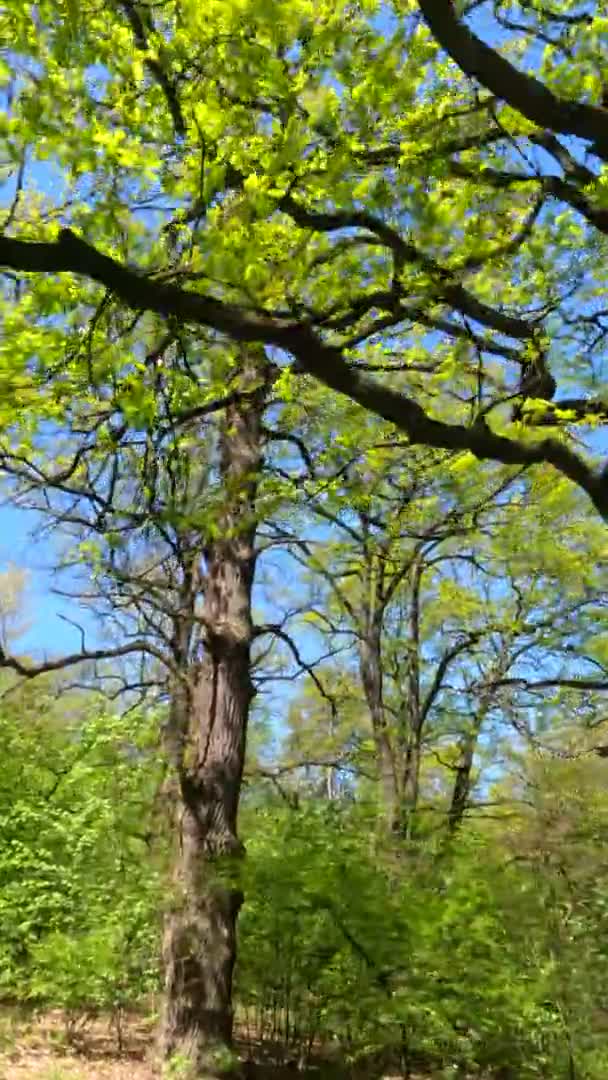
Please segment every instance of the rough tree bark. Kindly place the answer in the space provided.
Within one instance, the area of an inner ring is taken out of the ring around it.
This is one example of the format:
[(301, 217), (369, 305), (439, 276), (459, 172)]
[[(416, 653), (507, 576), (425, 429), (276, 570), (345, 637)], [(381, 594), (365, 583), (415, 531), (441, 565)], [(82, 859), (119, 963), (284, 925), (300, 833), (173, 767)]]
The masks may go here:
[[(224, 500), (212, 539), (208, 539), (201, 550), (203, 606), (199, 616), (203, 626), (204, 654), (174, 685), (167, 744), (176, 775), (174, 893), (166, 922), (163, 943), (164, 984), (163, 1053), (166, 1059), (179, 1054), (197, 1078), (233, 1075), (230, 1050), (232, 1038), (232, 979), (236, 953), (236, 923), (242, 897), (230, 874), (243, 850), (237, 834), (237, 815), (244, 762), (248, 716), (254, 692), (251, 676), (252, 615), (251, 599), (255, 568), (256, 486), (263, 455), (262, 417), (266, 398), (265, 363), (262, 354), (251, 349), (244, 355), (240, 396), (226, 408), (219, 435), (219, 466)], [(192, 605), (174, 630), (179, 648), (187, 652)], [(195, 596), (197, 567), (193, 564), (191, 579), (186, 585)]]

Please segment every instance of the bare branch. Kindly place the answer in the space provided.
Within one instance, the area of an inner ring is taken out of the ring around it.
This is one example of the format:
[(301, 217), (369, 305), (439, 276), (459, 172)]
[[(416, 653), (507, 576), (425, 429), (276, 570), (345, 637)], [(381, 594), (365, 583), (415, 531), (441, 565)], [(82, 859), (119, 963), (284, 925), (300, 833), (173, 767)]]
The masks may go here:
[(604, 692), (608, 691), (608, 679), (604, 680), (592, 679), (579, 676), (568, 678), (549, 678), (538, 680), (533, 680), (522, 677), (512, 677), (493, 681), (485, 685), (492, 687), (518, 687), (525, 690), (532, 690), (563, 687), (583, 691), (589, 691)]
[(118, 647), (93, 650), (84, 650), (78, 653), (69, 654), (39, 663), (28, 662), (8, 654), (0, 647), (0, 666), (14, 671), (26, 678), (33, 678), (39, 675), (68, 668), (82, 663), (107, 659), (114, 659), (137, 653), (146, 653), (154, 657), (167, 667), (171, 668), (171, 664), (167, 656), (149, 642), (140, 639)]
[(279, 624), (269, 624), (255, 628), (255, 636), (259, 637), (263, 635), (270, 634), (283, 641), (288, 647), (300, 669), (308, 674), (314, 683), (321, 697), (328, 702), (333, 716), (337, 716), (337, 707), (335, 699), (327, 690), (314, 669), (314, 665), (306, 662), (301, 655), (297, 645), (289, 633)]

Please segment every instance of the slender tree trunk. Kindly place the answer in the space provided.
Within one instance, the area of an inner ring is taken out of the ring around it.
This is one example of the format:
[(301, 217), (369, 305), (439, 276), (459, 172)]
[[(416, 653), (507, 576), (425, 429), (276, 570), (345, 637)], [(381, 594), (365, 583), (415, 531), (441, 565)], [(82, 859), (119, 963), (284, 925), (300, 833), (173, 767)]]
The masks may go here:
[(251, 679), (251, 646), (253, 637), (251, 598), (255, 567), (255, 513), (256, 483), (262, 459), (262, 417), (264, 406), (263, 359), (250, 352), (245, 358), (241, 384), (243, 396), (226, 409), (220, 434), (220, 465), (224, 502), (213, 537), (204, 544), (203, 606), (200, 615), (204, 630), (204, 655), (175, 683), (169, 732), (169, 748), (177, 774), (176, 842), (173, 904), (167, 915), (163, 943), (164, 984), (163, 1053), (168, 1058), (175, 1056), (189, 1065), (193, 1076), (210, 1078), (235, 1074), (231, 1061), (232, 1024), (232, 979), (236, 953), (236, 922), (242, 898), (232, 876), (243, 850), (237, 834), (237, 816), (245, 753), (248, 715), (254, 691)]
[(422, 764), (422, 733), (421, 728), (418, 724), (410, 730), (403, 766), (402, 798), (401, 803), (399, 829), (404, 839), (411, 839), (414, 831), (415, 817), (418, 806), (421, 762)]
[(390, 830), (395, 832), (399, 826), (401, 801), (394, 755), (394, 749), (384, 707), (381, 644), (381, 627), (373, 623), (367, 630), (360, 644), (359, 653), (361, 679), (370, 716), (379, 772), (382, 799)]
[(405, 838), (411, 839), (413, 833), (419, 795), (420, 773), (422, 761), (422, 740), (424, 721), (422, 709), (420, 689), (420, 588), (423, 569), (423, 565), (419, 559), (414, 565), (410, 599), (408, 653), (407, 664), (406, 697), (403, 708), (406, 730), (403, 741), (402, 778), (401, 782), (402, 800), (400, 810), (400, 831)]
[[(460, 745), (454, 785), (451, 790), (451, 796), (447, 818), (448, 836), (454, 836), (460, 827), (468, 807), (473, 785), (473, 766), (478, 743), (491, 703), (491, 693), (484, 693), (468, 730), (463, 733)], [(504, 649), (497, 663), (490, 673), (490, 678), (501, 678), (509, 668), (508, 654)]]
[[(467, 731), (464, 732), (460, 745), (458, 762), (455, 771), (455, 778), (447, 820), (449, 836), (453, 836), (461, 826), (468, 805), (473, 784), (472, 778), (474, 759), (483, 725), (491, 707), (492, 697), (491, 691), (482, 695), (476, 712)], [(508, 672), (510, 661), (507, 645), (505, 642), (496, 662), (488, 674), (489, 681), (502, 678)]]
[(480, 709), (474, 718), (468, 731), (464, 734), (460, 745), (458, 762), (455, 768), (455, 777), (448, 815), (448, 829), (450, 834), (454, 834), (461, 826), (469, 801), (472, 785), (472, 773), (475, 753), (486, 710)]

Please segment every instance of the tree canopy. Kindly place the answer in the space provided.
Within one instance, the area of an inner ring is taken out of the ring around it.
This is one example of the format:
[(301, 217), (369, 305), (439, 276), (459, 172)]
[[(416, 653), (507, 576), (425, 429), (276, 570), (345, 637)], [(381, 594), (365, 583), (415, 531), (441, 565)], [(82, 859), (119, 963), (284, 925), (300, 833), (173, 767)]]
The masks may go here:
[[(106, 9), (39, 4), (34, 11), (9, 4), (3, 16), (3, 37), (13, 44), (3, 74), (5, 167), (13, 193), (0, 242), (0, 259), (21, 283), (6, 326), (11, 351), (8, 378), (31, 380), (33, 358), (51, 365), (59, 312), (64, 312), (75, 358), (102, 329), (118, 301), (153, 335), (169, 324), (191, 334), (212, 332), (240, 342), (260, 342), (291, 360), (291, 372), (309, 374), (400, 428), (411, 441), (515, 465), (550, 464), (584, 489), (602, 515), (607, 514), (606, 482), (592, 455), (579, 452), (569, 433), (572, 422), (602, 420), (604, 403), (592, 388), (602, 357), (603, 261), (601, 55), (603, 15), (552, 14), (525, 4), (521, 24), (498, 6), (497, 21), (508, 33), (500, 55), (474, 32), (480, 4), (460, 13), (452, 3), (273, 5), (255, 2), (205, 10), (184, 2), (141, 7), (125, 0)], [(32, 171), (49, 170), (37, 198), (24, 198)], [(561, 133), (588, 140), (587, 154), (558, 138)], [(522, 69), (509, 59), (528, 42)], [(19, 348), (19, 328), (26, 311), (30, 328)], [(578, 65), (567, 59), (576, 45)]]

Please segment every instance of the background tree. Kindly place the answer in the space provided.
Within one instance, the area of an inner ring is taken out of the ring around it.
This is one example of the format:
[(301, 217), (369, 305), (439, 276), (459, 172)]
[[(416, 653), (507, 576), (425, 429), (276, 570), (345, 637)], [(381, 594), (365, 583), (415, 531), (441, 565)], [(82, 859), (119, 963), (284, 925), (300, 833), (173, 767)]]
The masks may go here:
[(480, 750), (491, 770), (501, 731), (517, 739), (530, 722), (534, 728), (545, 708), (548, 725), (565, 723), (549, 697), (544, 708), (538, 695), (556, 693), (561, 682), (579, 694), (602, 694), (606, 673), (595, 623), (602, 597), (601, 571), (602, 529), (588, 529), (585, 544), (597, 543), (596, 554), (584, 568), (579, 557), (582, 540), (579, 501), (565, 490), (558, 493), (548, 481), (531, 488), (527, 477), (506, 478), (501, 485), (491, 472), (483, 496), (478, 469), (470, 472), (466, 458), (426, 462), (412, 453), (400, 458), (380, 441), (363, 451), (359, 433), (356, 446), (311, 452), (315, 473), (299, 477), (300, 500), (307, 512), (284, 524), (280, 533), (311, 594), (299, 634), (320, 636), (328, 653), (334, 653), (331, 667), (297, 699), (290, 715), (290, 734), (276, 780), (298, 767), (342, 769), (342, 781), (348, 785), (350, 776), (377, 776), (384, 813), (395, 834), (411, 832), (423, 773), (439, 789), (425, 792), (426, 809), (448, 813), (452, 829), (462, 820), (477, 782)]

